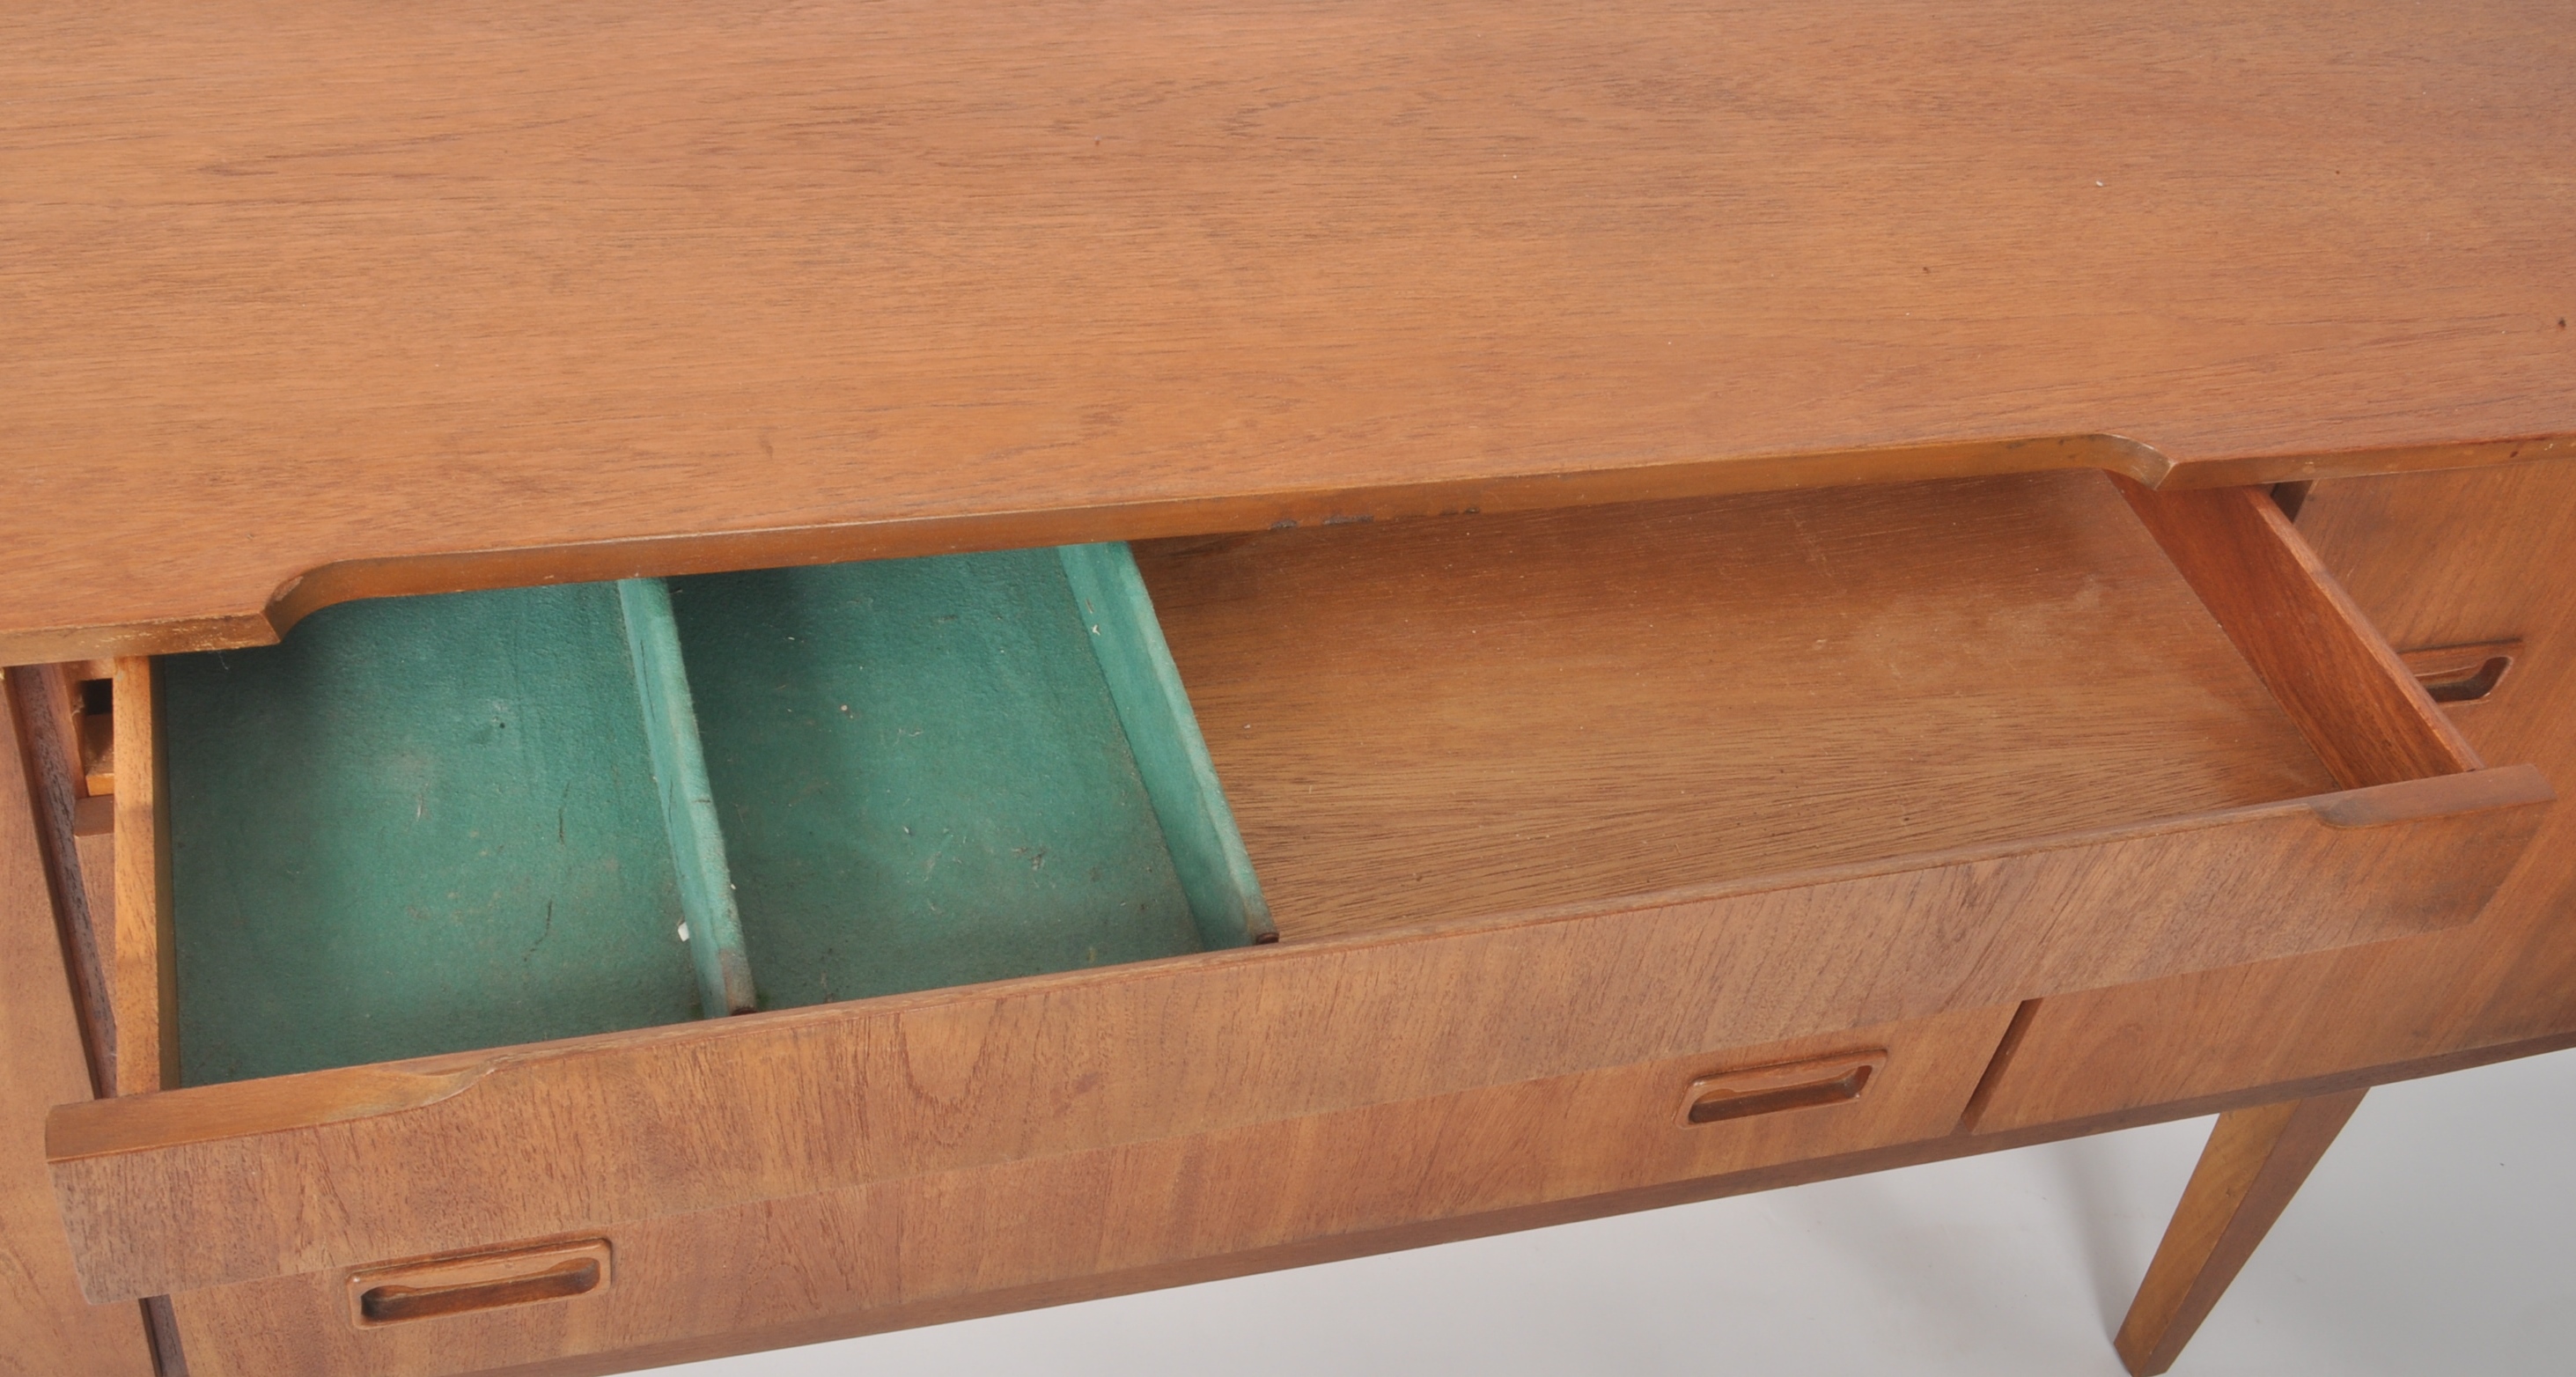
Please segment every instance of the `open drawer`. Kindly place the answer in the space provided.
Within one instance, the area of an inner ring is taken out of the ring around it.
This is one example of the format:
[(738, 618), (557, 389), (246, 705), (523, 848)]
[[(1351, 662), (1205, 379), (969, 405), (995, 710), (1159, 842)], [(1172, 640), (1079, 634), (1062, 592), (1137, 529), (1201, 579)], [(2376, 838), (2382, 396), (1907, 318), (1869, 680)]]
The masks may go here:
[[(2259, 491), (2155, 494), (2081, 472), (1164, 541), (1106, 561), (1117, 596), (1064, 586), (1079, 642), (1125, 625), (1143, 657), (1045, 679), (1027, 721), (965, 729), (896, 785), (794, 733), (840, 719), (847, 676), (787, 674), (782, 657), (898, 663), (935, 637), (892, 655), (762, 641), (804, 579), (904, 582), (935, 561), (674, 582), (666, 637), (607, 585), (542, 591), (599, 607), (593, 645), (468, 625), (454, 654), (519, 686), (589, 684), (593, 708), (635, 694), (632, 721), (512, 737), (507, 836), (449, 835), (447, 855), (482, 864), (504, 848), (563, 878), (463, 886), (364, 836), (413, 804), (378, 779), (344, 796), (294, 773), (335, 743), (297, 740), (320, 707), (269, 679), (234, 708), (285, 742), (209, 810), (188, 763), (231, 720), (183, 706), (205, 662), (161, 667), (178, 1006), (173, 1017), (182, 1075), (214, 1082), (55, 1109), (47, 1148), (85, 1289), (103, 1301), (567, 1237), (621, 1224), (1677, 1058), (2429, 930), (2470, 920), (2520, 854), (2551, 795), (2534, 770), (2482, 767)], [(970, 830), (1072, 755), (1130, 763), (1014, 822), (1002, 900), (904, 909), (881, 867), (829, 861), (864, 831), (903, 858), (913, 817)], [(191, 812), (279, 873), (337, 854), (339, 877), (294, 895), (299, 924), (409, 895), (350, 939), (390, 968), (365, 999), (264, 987), (314, 970), (302, 940), (262, 944), (273, 900), (246, 889), (201, 901), (189, 837)], [(495, 1029), (381, 1004), (458, 983), (401, 924), (441, 928), (494, 893), (525, 906), (556, 893), (555, 922), (461, 959), (527, 971)], [(395, 712), (389, 740), (330, 755), (331, 768), (428, 778)], [(688, 1013), (745, 1005), (703, 943), (720, 952), (730, 895), (759, 1012), (686, 1023)], [(221, 1056), (189, 1047), (209, 1002), (257, 1005)], [(262, 779), (324, 797), (278, 842)], [(399, 664), (379, 668), (374, 709), (431, 691)], [(318, 998), (355, 1031), (278, 1030)], [(963, 673), (924, 703), (979, 697), (997, 668)], [(883, 613), (859, 597), (833, 636), (866, 639)], [(431, 1044), (368, 1040), (403, 1019)], [(978, 557), (1055, 568), (1045, 553)]]

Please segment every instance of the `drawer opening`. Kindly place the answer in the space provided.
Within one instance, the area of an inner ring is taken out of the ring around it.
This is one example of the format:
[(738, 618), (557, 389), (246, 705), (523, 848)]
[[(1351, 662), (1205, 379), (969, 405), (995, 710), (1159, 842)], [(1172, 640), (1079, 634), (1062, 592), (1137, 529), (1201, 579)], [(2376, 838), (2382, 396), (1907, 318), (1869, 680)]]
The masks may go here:
[(162, 660), (181, 1083), (204, 1084), (1155, 958), (1267, 939), (1266, 910), (1126, 548), (1114, 544), (349, 603), (315, 615), (278, 646)]

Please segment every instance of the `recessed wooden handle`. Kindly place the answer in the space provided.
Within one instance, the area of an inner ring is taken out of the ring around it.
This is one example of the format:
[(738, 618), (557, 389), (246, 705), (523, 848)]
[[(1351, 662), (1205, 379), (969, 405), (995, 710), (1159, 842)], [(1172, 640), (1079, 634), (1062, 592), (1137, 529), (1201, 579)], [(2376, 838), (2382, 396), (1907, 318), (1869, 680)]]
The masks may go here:
[(2507, 640), (2401, 651), (2400, 658), (2435, 703), (2458, 704), (2482, 700), (2494, 691), (2523, 650), (2520, 639)]
[(1886, 1049), (1868, 1049), (1825, 1057), (1727, 1072), (1693, 1080), (1685, 1104), (1684, 1119), (1687, 1124), (1717, 1123), (1768, 1113), (1855, 1101), (1886, 1063)]
[(365, 1271), (352, 1276), (348, 1285), (353, 1323), (365, 1327), (572, 1298), (600, 1290), (609, 1280), (609, 1247), (605, 1240), (586, 1241), (428, 1261)]

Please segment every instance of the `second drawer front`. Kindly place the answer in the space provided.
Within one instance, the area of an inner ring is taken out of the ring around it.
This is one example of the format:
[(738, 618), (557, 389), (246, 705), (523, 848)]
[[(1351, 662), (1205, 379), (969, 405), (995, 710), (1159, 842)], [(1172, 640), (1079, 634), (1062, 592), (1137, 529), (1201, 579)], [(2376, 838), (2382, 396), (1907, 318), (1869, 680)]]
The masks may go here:
[[(191, 1371), (200, 1376), (363, 1372), (421, 1377), (679, 1344), (657, 1360), (887, 1329), (1297, 1262), (1293, 1255), (1229, 1265), (1229, 1258), (1342, 1236), (1758, 1168), (1938, 1136), (1952, 1131), (2013, 1011), (2000, 1007), (1109, 1149), (1080, 1152), (619, 1225), (604, 1236), (615, 1260), (608, 1283), (579, 1294), (384, 1325), (353, 1321), (349, 1270), (318, 1271), (174, 1297)], [(1690, 1104), (1742, 1090), (1734, 1116), (1692, 1124)]]

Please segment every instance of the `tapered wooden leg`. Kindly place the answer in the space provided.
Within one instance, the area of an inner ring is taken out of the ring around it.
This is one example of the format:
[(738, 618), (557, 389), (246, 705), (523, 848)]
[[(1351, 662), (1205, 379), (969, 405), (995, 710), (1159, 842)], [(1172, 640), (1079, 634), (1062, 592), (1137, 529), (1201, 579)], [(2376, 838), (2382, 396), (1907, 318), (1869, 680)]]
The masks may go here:
[(2221, 1114), (2116, 1339), (2116, 1348), (2131, 1374), (2150, 1377), (2168, 1370), (2361, 1101), (2364, 1091), (2360, 1089)]

